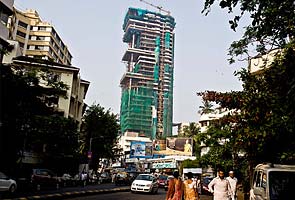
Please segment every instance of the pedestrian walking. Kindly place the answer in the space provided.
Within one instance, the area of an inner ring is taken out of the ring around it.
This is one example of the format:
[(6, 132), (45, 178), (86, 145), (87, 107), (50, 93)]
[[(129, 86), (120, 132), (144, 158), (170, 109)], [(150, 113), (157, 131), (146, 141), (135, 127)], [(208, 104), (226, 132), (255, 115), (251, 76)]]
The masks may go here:
[(166, 200), (182, 200), (183, 188), (183, 183), (181, 179), (179, 177), (179, 173), (180, 172), (176, 171), (173, 173), (173, 177), (175, 178), (169, 180), (168, 189), (166, 196)]
[(209, 184), (208, 187), (210, 192), (213, 193), (214, 197), (214, 200), (228, 200), (229, 196), (231, 196), (231, 189), (229, 181), (224, 177), (224, 172), (223, 170), (219, 170), (218, 172), (218, 176), (213, 179)]
[(183, 182), (184, 188), (184, 200), (199, 200), (199, 197), (197, 188), (197, 184), (196, 180), (193, 179), (193, 175), (192, 172), (189, 172), (187, 175), (188, 179)]
[(234, 175), (234, 171), (230, 171), (229, 173), (229, 177), (225, 178), (229, 181), (231, 189), (231, 195), (229, 199), (230, 200), (237, 200), (237, 194), (236, 196), (237, 190), (237, 184), (238, 180)]

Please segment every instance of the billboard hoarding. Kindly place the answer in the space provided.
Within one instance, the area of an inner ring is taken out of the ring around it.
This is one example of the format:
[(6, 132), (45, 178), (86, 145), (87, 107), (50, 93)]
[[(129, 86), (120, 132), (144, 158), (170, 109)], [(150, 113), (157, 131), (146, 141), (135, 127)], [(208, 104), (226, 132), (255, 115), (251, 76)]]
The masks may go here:
[(154, 140), (153, 143), (153, 153), (154, 155), (158, 154), (159, 155), (177, 155), (192, 156), (193, 152), (193, 139), (191, 138), (185, 138), (171, 137), (167, 137), (166, 140)]
[(183, 155), (192, 156), (193, 148), (193, 139), (191, 138), (183, 138), (167, 137), (166, 142), (167, 140), (166, 149), (167, 150), (174, 153), (178, 153)]
[(152, 143), (150, 142), (135, 141), (131, 141), (130, 150), (130, 158), (151, 158), (152, 156)]

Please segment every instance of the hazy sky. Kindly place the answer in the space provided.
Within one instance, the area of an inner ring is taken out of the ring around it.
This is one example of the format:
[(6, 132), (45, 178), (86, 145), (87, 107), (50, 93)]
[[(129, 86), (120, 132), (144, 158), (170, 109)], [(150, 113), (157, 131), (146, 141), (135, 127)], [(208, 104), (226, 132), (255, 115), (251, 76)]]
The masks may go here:
[[(157, 11), (139, 0), (15, 0), (15, 6), (19, 9), (23, 10), (31, 8), (37, 10), (43, 21), (51, 22), (73, 55), (72, 66), (79, 67), (82, 78), (91, 82), (86, 99), (86, 104), (98, 103), (104, 107), (109, 108), (116, 113), (120, 113), (120, 104), (121, 90), (118, 84), (125, 70), (125, 65), (120, 61), (127, 46), (122, 40), (123, 33), (122, 26), (125, 14), (129, 7), (136, 7)], [(196, 96), (196, 91), (213, 90), (221, 91), (240, 90), (242, 85), (233, 74), (238, 66), (229, 66), (227, 60), (227, 50), (231, 42), (240, 38), (241, 33), (236, 33), (229, 29), (227, 12), (216, 7), (212, 8), (211, 12), (207, 17), (200, 13), (203, 7), (203, 1), (197, 0), (147, 0), (153, 4), (162, 6), (165, 10), (169, 10), (176, 21), (174, 88), (174, 122), (184, 122), (195, 121), (199, 119), (197, 112), (201, 103), (200, 97)]]

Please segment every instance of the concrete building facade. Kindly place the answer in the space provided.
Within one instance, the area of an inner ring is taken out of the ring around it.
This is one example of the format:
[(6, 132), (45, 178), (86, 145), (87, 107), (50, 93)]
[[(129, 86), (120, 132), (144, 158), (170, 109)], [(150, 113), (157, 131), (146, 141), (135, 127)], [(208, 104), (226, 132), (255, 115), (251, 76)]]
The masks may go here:
[[(11, 5), (11, 12), (10, 21), (7, 22), (7, 35), (10, 40), (6, 40), (13, 48), (3, 59), (3, 63), (7, 64), (11, 64), (14, 66), (19, 66), (31, 68), (47, 69), (50, 73), (48, 74), (56, 81), (60, 81), (67, 85), (68, 87), (66, 94), (66, 98), (61, 96), (57, 97), (53, 107), (58, 111), (66, 118), (71, 117), (81, 124), (82, 115), (85, 108), (84, 100), (90, 83), (91, 82), (81, 79), (80, 74), (80, 69), (71, 65), (72, 56), (53, 26), (47, 22), (43, 22), (37, 11), (30, 9), (23, 12), (12, 7)], [(43, 83), (44, 86), (47, 83)]]
[(25, 11), (14, 9), (14, 15), (11, 17), (9, 25), (9, 38), (12, 40), (18, 41), (23, 56), (26, 56), (41, 59), (50, 60), (59, 63), (67, 65), (71, 65), (72, 56), (67, 47), (60, 37), (56, 30), (50, 23), (42, 21), (41, 18), (36, 10), (29, 9)]
[[(66, 97), (60, 96), (55, 96), (56, 100), (54, 102), (52, 106), (63, 116), (67, 118), (70, 117), (76, 120), (80, 125), (85, 106), (84, 101), (90, 82), (80, 79), (80, 69), (72, 66), (56, 63), (49, 61), (43, 61), (36, 59), (24, 56), (20, 56), (13, 59), (12, 66), (15, 67), (21, 67), (29, 69), (29, 68), (34, 69), (46, 69), (49, 71), (48, 76), (55, 81), (60, 81), (68, 86), (66, 93)], [(44, 86), (47, 84), (44, 82), (39, 83)]]
[(122, 90), (120, 116), (121, 132), (136, 132), (152, 139), (168, 136), (172, 136), (173, 100), (174, 49), (174, 34), (175, 20), (171, 16), (136, 8), (129, 8), (124, 20), (123, 27), (124, 34), (123, 41), (128, 44), (127, 49), (123, 56), (122, 60), (126, 65), (126, 70), (120, 82)]

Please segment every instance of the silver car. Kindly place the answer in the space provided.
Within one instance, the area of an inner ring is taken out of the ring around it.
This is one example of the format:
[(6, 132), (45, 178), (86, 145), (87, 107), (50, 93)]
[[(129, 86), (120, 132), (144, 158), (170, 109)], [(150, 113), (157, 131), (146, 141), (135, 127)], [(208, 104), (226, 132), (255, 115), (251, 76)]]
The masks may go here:
[(7, 176), (4, 173), (0, 172), (0, 192), (6, 192), (8, 191), (10, 193), (14, 193), (16, 191), (17, 187), (16, 181), (11, 179)]

